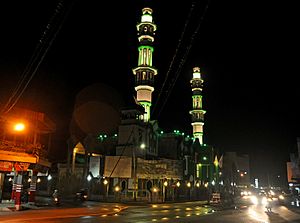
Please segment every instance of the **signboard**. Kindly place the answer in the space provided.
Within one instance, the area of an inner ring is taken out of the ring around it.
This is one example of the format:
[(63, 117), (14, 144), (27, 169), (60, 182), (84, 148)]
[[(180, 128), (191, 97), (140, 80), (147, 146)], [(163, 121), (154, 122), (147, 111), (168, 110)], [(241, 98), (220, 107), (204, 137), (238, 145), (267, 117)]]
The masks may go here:
[(183, 170), (182, 162), (178, 160), (170, 160), (166, 159), (156, 160), (146, 160), (139, 158), (137, 160), (137, 176), (138, 178), (147, 179), (155, 178), (160, 179), (164, 178), (173, 179), (181, 179)]
[(104, 177), (110, 177), (115, 178), (113, 177), (126, 178), (131, 178), (132, 163), (132, 159), (131, 157), (115, 156), (106, 156), (105, 158)]
[(0, 171), (9, 171), (9, 172), (13, 171), (13, 169), (17, 171), (27, 171), (28, 167), (29, 167), (30, 163), (20, 162), (15, 162), (15, 163), (7, 161), (0, 161)]
[(100, 156), (92, 156), (91, 158), (90, 156), (89, 169), (89, 170), (93, 176), (94, 177), (99, 177), (100, 173)]
[(29, 167), (30, 163), (20, 162), (16, 162), (14, 165), (15, 170), (18, 171), (27, 171), (28, 167)]
[(0, 161), (0, 171), (12, 171), (12, 168), (13, 166), (11, 162), (4, 161)]

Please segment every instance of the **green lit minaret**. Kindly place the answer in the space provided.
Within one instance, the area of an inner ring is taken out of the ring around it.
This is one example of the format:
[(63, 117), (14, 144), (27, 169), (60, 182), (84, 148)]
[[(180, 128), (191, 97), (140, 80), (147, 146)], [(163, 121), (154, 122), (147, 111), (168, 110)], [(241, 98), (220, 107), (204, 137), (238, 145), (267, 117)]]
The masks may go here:
[(192, 109), (190, 112), (192, 120), (193, 132), (193, 136), (195, 139), (198, 138), (201, 145), (203, 144), (203, 131), (204, 119), (204, 115), (206, 111), (202, 109), (202, 93), (203, 83), (204, 81), (201, 76), (200, 69), (199, 67), (194, 67), (193, 70), (193, 77), (190, 81), (193, 95), (192, 96), (192, 100), (193, 104), (192, 105)]
[(154, 90), (154, 78), (157, 74), (157, 70), (152, 66), (153, 51), (154, 51), (153, 47), (154, 37), (156, 29), (156, 25), (153, 23), (152, 10), (151, 8), (143, 8), (142, 11), (141, 21), (137, 25), (137, 30), (139, 45), (138, 50), (139, 54), (138, 59), (138, 66), (132, 70), (135, 77), (135, 89), (137, 93), (136, 100), (137, 98), (137, 102), (143, 106), (145, 110), (143, 117), (144, 122), (148, 122), (150, 119), (150, 110), (152, 99), (152, 93)]

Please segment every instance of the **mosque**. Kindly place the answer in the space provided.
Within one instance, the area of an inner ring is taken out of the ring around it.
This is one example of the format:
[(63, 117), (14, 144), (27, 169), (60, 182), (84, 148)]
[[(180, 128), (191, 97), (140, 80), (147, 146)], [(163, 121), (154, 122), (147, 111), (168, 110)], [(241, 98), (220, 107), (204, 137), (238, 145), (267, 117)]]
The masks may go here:
[[(191, 110), (187, 111), (191, 115), (192, 137), (176, 130), (167, 134), (160, 129), (158, 121), (151, 118), (152, 94), (155, 88), (155, 79), (159, 72), (153, 65), (153, 59), (155, 35), (157, 28), (153, 18), (153, 12), (151, 8), (146, 7), (142, 9), (140, 22), (136, 25), (139, 45), (138, 50), (138, 64), (132, 70), (134, 76), (136, 96), (134, 102), (120, 111), (121, 120), (118, 129), (118, 133), (111, 136), (104, 134), (97, 136), (98, 141), (88, 148), (86, 143), (79, 141), (74, 136), (71, 140), (68, 157), (68, 164), (59, 164), (59, 185), (72, 194), (80, 185), (71, 183), (72, 187), (65, 187), (67, 181), (81, 182), (81, 184), (89, 187), (93, 194), (101, 199), (118, 198), (122, 200), (143, 200), (152, 202), (181, 199), (200, 199), (210, 190), (217, 190), (219, 183), (219, 175), (218, 158), (212, 146), (206, 145), (203, 141), (203, 131), (205, 111), (202, 106), (202, 91), (204, 81), (199, 67), (194, 67), (191, 73)], [(86, 141), (95, 141), (95, 136)], [(104, 151), (103, 147), (110, 148)], [(77, 161), (82, 157), (82, 162)]]

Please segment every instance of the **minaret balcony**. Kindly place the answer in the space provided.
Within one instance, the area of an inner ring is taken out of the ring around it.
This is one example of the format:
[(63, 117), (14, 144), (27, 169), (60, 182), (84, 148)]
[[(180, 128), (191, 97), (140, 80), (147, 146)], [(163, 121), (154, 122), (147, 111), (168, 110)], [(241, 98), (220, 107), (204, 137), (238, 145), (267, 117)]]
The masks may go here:
[(136, 86), (143, 85), (155, 86), (154, 85), (154, 80), (136, 80), (135, 83)]
[(198, 114), (203, 114), (203, 115), (207, 112), (205, 110), (201, 109), (196, 109), (192, 110), (189, 112), (191, 115)]
[(154, 67), (144, 66), (139, 66), (133, 69), (132, 70), (134, 75), (136, 75), (136, 74), (138, 71), (151, 70), (155, 76), (156, 74), (157, 76), (157, 69), (153, 68)]
[(203, 86), (203, 82), (197, 82), (199, 81), (195, 82), (191, 82), (191, 87), (192, 89), (196, 88), (197, 90), (197, 88), (202, 90)]
[(192, 122), (204, 122), (204, 117), (192, 117)]

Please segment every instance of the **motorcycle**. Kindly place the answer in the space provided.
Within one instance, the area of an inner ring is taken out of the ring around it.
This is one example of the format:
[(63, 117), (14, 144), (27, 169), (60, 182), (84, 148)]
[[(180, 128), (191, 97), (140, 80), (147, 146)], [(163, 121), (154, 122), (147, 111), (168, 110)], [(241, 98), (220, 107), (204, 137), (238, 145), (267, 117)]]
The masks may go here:
[(58, 190), (55, 190), (53, 194), (52, 193), (53, 203), (58, 206), (59, 204), (60, 206), (60, 196)]
[(60, 199), (57, 195), (57, 197), (53, 197), (53, 201), (56, 206), (60, 205)]
[(75, 200), (78, 200), (82, 202), (86, 201), (88, 198), (87, 191), (83, 189), (78, 192), (76, 192)]
[(272, 205), (273, 199), (269, 197), (267, 198), (268, 197), (263, 197), (262, 203), (264, 204), (266, 209), (267, 209), (267, 212), (272, 212)]

